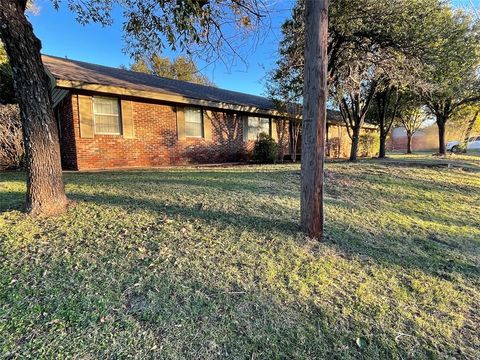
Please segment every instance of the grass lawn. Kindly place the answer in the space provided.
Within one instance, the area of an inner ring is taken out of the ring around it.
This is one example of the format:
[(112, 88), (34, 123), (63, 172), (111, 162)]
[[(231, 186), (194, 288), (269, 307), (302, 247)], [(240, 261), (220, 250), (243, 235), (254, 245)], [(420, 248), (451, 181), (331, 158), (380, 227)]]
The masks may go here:
[(218, 168), (181, 168), (146, 171), (126, 171), (65, 174), (67, 193), (77, 203), (65, 214), (54, 218), (32, 219), (19, 212), (24, 198), (24, 173), (0, 173), (0, 358), (138, 358), (207, 359), (219, 358), (254, 359), (365, 359), (480, 358), (480, 171), (480, 161), (454, 157), (455, 167), (444, 166), (425, 156), (416, 158), (429, 164), (396, 155), (388, 161), (364, 161), (354, 164), (329, 162), (326, 189), (327, 240), (320, 244), (305, 238), (299, 231), (299, 165), (254, 166)]

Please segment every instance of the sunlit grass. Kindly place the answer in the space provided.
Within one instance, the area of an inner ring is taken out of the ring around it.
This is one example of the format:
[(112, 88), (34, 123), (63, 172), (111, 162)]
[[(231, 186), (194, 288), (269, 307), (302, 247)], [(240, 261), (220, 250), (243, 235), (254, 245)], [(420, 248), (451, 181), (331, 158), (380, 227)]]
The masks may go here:
[(66, 174), (67, 192), (76, 203), (66, 214), (51, 219), (32, 219), (19, 212), (24, 196), (23, 173), (0, 174), (0, 346), (2, 357), (151, 358), (335, 358), (339, 359), (442, 358), (479, 358), (480, 240), (480, 174), (472, 170), (411, 164), (391, 164), (371, 160), (354, 164), (328, 163), (326, 241), (322, 244), (305, 238), (298, 229), (300, 166), (290, 165), (204, 169), (186, 168), (158, 170)]

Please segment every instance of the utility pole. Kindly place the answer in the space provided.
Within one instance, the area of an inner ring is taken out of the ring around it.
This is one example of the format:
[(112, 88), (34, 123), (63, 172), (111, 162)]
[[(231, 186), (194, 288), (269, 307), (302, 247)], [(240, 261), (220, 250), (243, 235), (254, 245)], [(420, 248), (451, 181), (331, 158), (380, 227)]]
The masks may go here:
[(305, 233), (312, 238), (323, 240), (324, 232), (324, 168), (326, 121), (328, 92), (327, 79), (327, 69), (328, 57), (327, 53), (328, 39), (328, 0), (306, 0), (305, 7), (306, 22), (304, 84), (304, 95), (301, 170), (302, 175), (301, 186), (301, 225)]

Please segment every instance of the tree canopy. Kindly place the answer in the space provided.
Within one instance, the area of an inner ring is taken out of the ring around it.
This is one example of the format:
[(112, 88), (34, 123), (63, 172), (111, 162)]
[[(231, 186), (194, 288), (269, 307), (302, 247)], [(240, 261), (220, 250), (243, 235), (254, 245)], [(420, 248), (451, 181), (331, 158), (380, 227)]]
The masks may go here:
[[(478, 81), (479, 74), (480, 44), (478, 25), (467, 13), (455, 9), (447, 2), (440, 0), (331, 0), (329, 17), (328, 63), (331, 104), (336, 104), (344, 116), (347, 126), (353, 130), (361, 122), (364, 114), (372, 103), (371, 98), (390, 88), (422, 94), (423, 101), (434, 114), (445, 114), (436, 119), (448, 118), (455, 108), (479, 100), (480, 85)], [(292, 17), (282, 25), (282, 38), (279, 49), (280, 57), (274, 70), (270, 73), (268, 89), (272, 96), (284, 97), (291, 93), (301, 98), (303, 91), (303, 42), (305, 29), (302, 24), (305, 5), (305, 0), (298, 0), (292, 12)], [(383, 136), (389, 127), (383, 124)], [(352, 123), (351, 118), (359, 119)]]
[(441, 24), (437, 29), (439, 36), (438, 41), (432, 44), (425, 55), (425, 63), (422, 74), (429, 87), (420, 91), (424, 102), (436, 119), (439, 130), (439, 154), (446, 154), (445, 139), (445, 127), (447, 122), (456, 112), (469, 105), (480, 102), (480, 21), (476, 21), (468, 14), (463, 11), (446, 8), (440, 14), (442, 19)]
[(214, 84), (206, 76), (202, 74), (193, 60), (185, 56), (180, 56), (172, 60), (167, 57), (163, 57), (157, 53), (150, 56), (143, 56), (136, 59), (130, 66), (130, 70), (151, 74), (172, 79), (180, 80), (199, 84), (213, 86)]
[(193, 0), (181, 1), (137, 0), (51, 0), (57, 9), (65, 1), (69, 8), (76, 16), (77, 21), (82, 24), (87, 24), (93, 22), (108, 26), (113, 23), (113, 12), (116, 8), (122, 12), (124, 39), (126, 44), (125, 51), (136, 57), (154, 53), (167, 47), (175, 50), (181, 49), (186, 51), (190, 54), (194, 52), (206, 58), (214, 60), (233, 55), (239, 55), (239, 50), (245, 43), (246, 38), (259, 33), (254, 31), (261, 28), (269, 9), (266, 0)]

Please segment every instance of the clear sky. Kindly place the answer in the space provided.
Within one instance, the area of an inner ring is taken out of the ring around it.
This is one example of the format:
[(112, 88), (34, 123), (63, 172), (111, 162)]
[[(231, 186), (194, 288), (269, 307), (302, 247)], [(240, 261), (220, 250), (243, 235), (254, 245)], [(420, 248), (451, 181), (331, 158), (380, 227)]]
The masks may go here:
[[(114, 25), (107, 27), (103, 27), (97, 24), (81, 25), (75, 21), (75, 17), (67, 8), (66, 0), (62, 2), (59, 11), (54, 10), (51, 0), (36, 0), (39, 11), (38, 15), (29, 14), (29, 19), (33, 25), (35, 34), (42, 42), (43, 47), (42, 53), (115, 67), (131, 63), (130, 57), (121, 51), (124, 48), (121, 13), (114, 17)], [(227, 59), (228, 66), (220, 62), (208, 66), (200, 60), (195, 60), (204, 73), (219, 87), (259, 95), (264, 95), (264, 78), (267, 71), (272, 68), (277, 57), (277, 49), (280, 36), (280, 27), (284, 20), (290, 15), (294, 0), (277, 0), (271, 1), (273, 10), (270, 16), (271, 29), (266, 31), (260, 43), (247, 55), (243, 56), (247, 64), (237, 59)], [(175, 55), (170, 51), (164, 51), (164, 55), (171, 57)], [(245, 50), (251, 49), (252, 44), (246, 44)]]
[[(58, 11), (54, 10), (51, 0), (35, 0), (40, 12), (36, 15), (29, 14), (29, 18), (32, 23), (36, 34), (43, 43), (43, 53), (78, 60), (116, 67), (131, 63), (130, 57), (121, 51), (125, 47), (122, 38), (122, 18), (120, 13), (114, 19), (114, 25), (107, 27), (102, 27), (97, 24), (91, 24), (84, 26), (77, 23), (73, 14), (66, 7), (67, 0), (63, 0)], [(235, 62), (227, 66), (221, 62), (207, 66), (202, 60), (196, 59), (197, 63), (204, 73), (219, 87), (258, 95), (264, 95), (264, 83), (266, 73), (272, 68), (277, 57), (277, 49), (280, 36), (280, 27), (284, 20), (290, 16), (294, 0), (269, 0), (272, 7), (269, 22), (271, 26), (260, 43), (251, 51), (252, 44), (246, 44), (245, 50), (250, 52), (243, 57), (247, 63), (233, 59), (227, 59), (227, 63)], [(473, 4), (480, 10), (480, 0), (454, 0), (453, 3), (457, 6), (469, 6)], [(175, 55), (165, 50), (164, 55), (171, 57)]]

